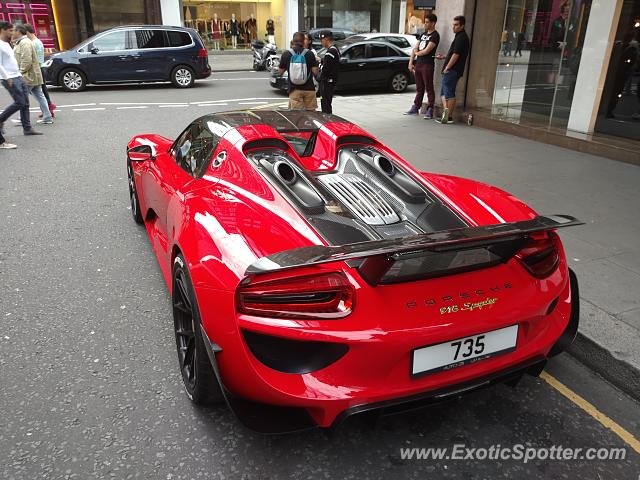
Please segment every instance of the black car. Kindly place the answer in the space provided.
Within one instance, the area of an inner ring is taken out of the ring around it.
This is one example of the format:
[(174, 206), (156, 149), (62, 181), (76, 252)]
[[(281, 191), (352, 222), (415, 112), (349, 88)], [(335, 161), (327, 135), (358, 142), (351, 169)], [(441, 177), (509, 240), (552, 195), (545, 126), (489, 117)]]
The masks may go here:
[(165, 81), (170, 81), (178, 88), (192, 87), (196, 79), (207, 78), (211, 73), (207, 51), (197, 31), (189, 28), (157, 26), (123, 26), (107, 30), (84, 41), (71, 49), (50, 55), (43, 65), (47, 84), (56, 85), (72, 92), (83, 90), (87, 84), (110, 83), (135, 83)]
[(317, 50), (322, 48), (320, 37), (320, 33), (324, 31), (331, 31), (333, 35), (333, 39), (336, 41), (341, 41), (355, 34), (356, 33), (348, 29), (336, 28), (317, 28), (313, 29), (310, 29), (308, 33), (311, 35), (312, 41), (312, 47)]
[[(415, 78), (408, 68), (409, 56), (393, 45), (377, 41), (361, 41), (349, 39), (335, 43), (341, 54), (339, 79), (335, 90), (365, 89), (376, 87), (385, 87), (393, 92), (398, 93), (405, 91), (408, 85), (415, 83)], [(280, 77), (277, 67), (273, 69), (270, 81), (272, 87), (282, 90), (288, 90), (289, 85), (287, 73)], [(321, 59), (324, 55), (325, 50), (321, 49), (317, 52)]]

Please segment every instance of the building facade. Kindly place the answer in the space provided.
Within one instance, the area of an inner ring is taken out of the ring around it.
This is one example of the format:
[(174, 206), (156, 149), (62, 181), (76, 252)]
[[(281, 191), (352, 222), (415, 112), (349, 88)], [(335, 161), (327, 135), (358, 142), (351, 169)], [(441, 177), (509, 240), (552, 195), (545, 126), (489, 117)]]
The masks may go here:
[(466, 80), (465, 104), (467, 108), (486, 112), (496, 120), (588, 140), (599, 139), (621, 140), (618, 145), (640, 152), (640, 34), (640, 2), (636, 0), (478, 0), (459, 3), (459, 9), (471, 20), (472, 47)]
[(0, 2), (0, 20), (8, 21), (15, 24), (20, 23), (29, 23), (33, 25), (39, 37), (48, 50), (59, 50), (69, 48), (90, 36), (113, 26), (127, 24), (145, 24), (162, 23), (160, 7), (160, 0), (44, 0), (32, 1), (16, 0), (8, 3)]

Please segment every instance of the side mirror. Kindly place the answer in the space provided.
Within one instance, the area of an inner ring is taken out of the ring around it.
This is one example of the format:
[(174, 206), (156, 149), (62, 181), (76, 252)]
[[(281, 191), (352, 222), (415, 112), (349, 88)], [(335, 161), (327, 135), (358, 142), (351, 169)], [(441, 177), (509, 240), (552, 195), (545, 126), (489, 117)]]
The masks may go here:
[(99, 53), (99, 49), (95, 47), (93, 47), (90, 49), (90, 53), (93, 54), (97, 54)]
[(151, 146), (147, 145), (139, 145), (128, 149), (127, 154), (129, 159), (133, 162), (143, 162), (149, 160), (154, 160), (155, 156), (154, 152)]
[(340, 58), (340, 63), (344, 63), (343, 64), (348, 62), (348, 58)]

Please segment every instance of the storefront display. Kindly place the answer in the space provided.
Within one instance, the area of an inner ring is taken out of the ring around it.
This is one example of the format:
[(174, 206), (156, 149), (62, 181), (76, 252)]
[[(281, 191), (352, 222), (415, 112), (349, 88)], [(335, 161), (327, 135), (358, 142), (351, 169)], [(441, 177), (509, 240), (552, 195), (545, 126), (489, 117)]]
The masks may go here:
[(54, 17), (50, 3), (13, 2), (11, 3), (0, 3), (0, 21), (6, 21), (15, 24), (29, 24), (33, 25), (36, 34), (41, 40), (46, 49), (56, 49), (55, 26)]
[(602, 133), (640, 140), (640, 2), (632, 0), (625, 0), (621, 12), (615, 40), (613, 45), (595, 130)]
[(502, 118), (514, 121), (526, 120), (555, 127), (566, 128), (569, 118), (588, 20), (591, 9), (591, 0), (508, 0), (503, 28), (500, 33), (500, 46), (493, 102), (493, 113)]
[[(183, 3), (184, 25), (198, 30), (201, 36), (210, 48), (216, 49), (235, 48), (250, 48), (251, 42), (258, 39), (266, 41), (267, 35), (274, 35), (275, 23), (271, 16), (271, 2), (245, 2), (206, 0), (193, 1), (185, 0)], [(269, 20), (272, 24), (269, 29)]]
[(306, 31), (315, 28), (339, 28), (359, 32), (381, 31), (381, 27), (385, 31), (389, 30), (390, 26), (381, 26), (382, 4), (381, 0), (366, 1), (362, 0), (330, 0), (326, 1), (314, 0), (300, 0), (299, 9), (305, 22), (299, 28)]

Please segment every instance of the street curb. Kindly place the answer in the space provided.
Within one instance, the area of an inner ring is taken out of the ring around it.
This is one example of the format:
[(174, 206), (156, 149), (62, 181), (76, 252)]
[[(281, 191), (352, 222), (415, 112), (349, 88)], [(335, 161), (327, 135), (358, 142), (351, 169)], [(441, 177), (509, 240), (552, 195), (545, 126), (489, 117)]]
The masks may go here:
[(572, 356), (615, 386), (636, 400), (640, 402), (640, 371), (625, 361), (614, 357), (610, 352), (582, 333), (578, 332), (574, 341), (567, 351)]

